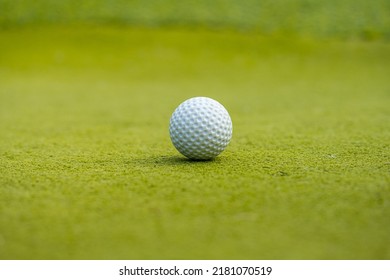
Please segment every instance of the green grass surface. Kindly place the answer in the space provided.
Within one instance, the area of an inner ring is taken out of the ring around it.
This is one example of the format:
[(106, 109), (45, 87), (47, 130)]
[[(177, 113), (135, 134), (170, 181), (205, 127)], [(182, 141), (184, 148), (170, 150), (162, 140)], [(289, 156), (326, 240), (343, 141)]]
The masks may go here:
[(254, 30), (264, 33), (282, 33), (307, 34), (318, 37), (355, 37), (370, 39), (390, 39), (390, 1), (386, 0), (247, 0), (185, 0), (113, 0), (64, 0), (60, 1), (50, 0), (0, 0), (0, 28), (17, 25), (72, 23), (76, 22), (91, 23), (114, 23), (122, 25), (161, 26), (205, 26), (213, 28), (222, 28), (227, 27), (242, 30)]
[[(390, 82), (390, 44), (381, 42), (343, 41), (318, 41), (301, 38), (266, 37), (225, 31), (219, 33), (201, 30), (169, 29), (154, 30), (148, 29), (74, 26), (13, 29), (0, 31), (0, 259), (309, 259), (390, 259)], [(234, 127), (233, 139), (226, 151), (212, 162), (190, 162), (180, 156), (169, 141), (168, 124), (171, 113), (183, 100), (194, 96), (209, 96), (221, 102), (230, 112)]]

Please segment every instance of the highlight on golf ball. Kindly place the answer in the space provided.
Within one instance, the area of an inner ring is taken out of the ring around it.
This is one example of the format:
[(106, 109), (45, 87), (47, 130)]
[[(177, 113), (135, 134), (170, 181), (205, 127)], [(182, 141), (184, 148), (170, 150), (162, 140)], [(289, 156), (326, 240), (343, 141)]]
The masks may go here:
[(189, 159), (200, 160), (209, 160), (214, 158), (224, 151), (231, 139), (232, 135), (232, 122), (229, 114), (222, 104), (212, 99), (205, 97), (195, 97), (185, 101), (178, 106), (172, 115), (170, 121), (169, 129), (171, 141), (178, 151)]

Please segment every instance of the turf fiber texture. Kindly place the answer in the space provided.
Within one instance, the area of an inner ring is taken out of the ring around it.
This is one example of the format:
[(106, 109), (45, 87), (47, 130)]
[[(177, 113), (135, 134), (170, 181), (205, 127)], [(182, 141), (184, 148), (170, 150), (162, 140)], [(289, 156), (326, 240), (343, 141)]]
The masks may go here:
[[(390, 45), (385, 42), (315, 40), (198, 30), (70, 27), (11, 29), (1, 32), (0, 63), (0, 258), (99, 259), (111, 258), (174, 259), (235, 259), (239, 258), (314, 259), (381, 259), (390, 257), (389, 92)], [(234, 127), (233, 139), (226, 151), (212, 162), (191, 162), (180, 156), (169, 141), (168, 127), (170, 115), (179, 103), (192, 96), (208, 96), (219, 100), (230, 112)]]
[[(390, 259), (390, 82), (389, 1), (185, 1), (84, 1), (16, 1), (0, 0), (0, 259)], [(214, 160), (207, 162), (188, 161), (175, 150), (169, 140), (168, 125), (171, 114), (182, 101), (193, 96), (208, 96), (221, 102), (229, 111), (233, 122), (233, 139), (227, 150)]]

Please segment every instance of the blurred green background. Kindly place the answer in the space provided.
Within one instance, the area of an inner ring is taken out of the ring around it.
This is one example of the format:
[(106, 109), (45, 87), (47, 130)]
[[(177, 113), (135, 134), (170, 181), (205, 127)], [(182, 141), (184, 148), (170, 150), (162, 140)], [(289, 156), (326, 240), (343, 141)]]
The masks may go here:
[[(390, 253), (390, 1), (380, 0), (280, 1), (176, 1), (20, 1), (0, 0), (0, 259), (390, 259)], [(184, 159), (169, 142), (168, 125), (173, 110), (184, 100), (194, 96), (208, 96), (221, 102), (231, 114), (234, 130), (232, 142), (220, 156), (209, 162), (194, 162)]]
[(386, 0), (375, 0), (371, 1), (359, 0), (331, 0), (327, 1), (305, 0), (217, 0), (213, 1), (201, 0), (190, 0), (186, 1), (174, 0), (150, 0), (146, 1), (136, 0), (121, 0), (111, 1), (107, 0), (85, 1), (69, 0), (65, 1), (45, 0), (30, 1), (26, 0), (0, 0), (0, 26), (8, 26), (33, 24), (84, 23), (136, 25), (143, 26), (201, 26), (211, 28), (232, 28), (238, 30), (255, 30), (263, 33), (284, 32), (296, 34), (309, 34), (316, 37), (321, 36), (356, 37), (371, 38), (390, 38), (390, 2)]

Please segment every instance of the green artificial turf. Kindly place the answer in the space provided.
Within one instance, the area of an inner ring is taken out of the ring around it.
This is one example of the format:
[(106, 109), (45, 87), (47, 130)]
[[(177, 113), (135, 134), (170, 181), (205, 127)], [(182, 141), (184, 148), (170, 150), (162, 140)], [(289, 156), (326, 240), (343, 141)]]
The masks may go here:
[[(228, 31), (214, 32), (202, 30), (70, 26), (60, 27), (11, 28), (0, 32), (0, 259), (390, 259), (390, 44), (386, 42), (344, 41), (242, 34)], [(230, 112), (234, 126), (233, 139), (226, 151), (212, 162), (195, 162), (184, 159), (169, 142), (168, 125), (171, 113), (183, 100), (194, 96), (209, 96), (221, 102)]]

